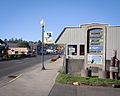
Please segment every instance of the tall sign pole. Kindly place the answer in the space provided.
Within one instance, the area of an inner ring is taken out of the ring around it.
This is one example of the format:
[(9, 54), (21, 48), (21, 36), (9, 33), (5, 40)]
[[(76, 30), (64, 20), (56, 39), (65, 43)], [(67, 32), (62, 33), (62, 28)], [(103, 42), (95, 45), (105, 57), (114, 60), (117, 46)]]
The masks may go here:
[(44, 63), (44, 27), (45, 23), (43, 18), (42, 21), (40, 23), (42, 27), (42, 65), (41, 68), (42, 66), (41, 70), (45, 70)]

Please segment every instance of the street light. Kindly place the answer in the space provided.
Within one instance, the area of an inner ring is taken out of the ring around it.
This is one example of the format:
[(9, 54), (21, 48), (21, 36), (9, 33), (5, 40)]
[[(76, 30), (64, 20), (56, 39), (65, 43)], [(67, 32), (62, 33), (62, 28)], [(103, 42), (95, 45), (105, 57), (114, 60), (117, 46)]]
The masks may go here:
[(40, 69), (45, 70), (44, 63), (44, 28), (45, 22), (43, 18), (40, 23), (42, 27), (42, 68)]

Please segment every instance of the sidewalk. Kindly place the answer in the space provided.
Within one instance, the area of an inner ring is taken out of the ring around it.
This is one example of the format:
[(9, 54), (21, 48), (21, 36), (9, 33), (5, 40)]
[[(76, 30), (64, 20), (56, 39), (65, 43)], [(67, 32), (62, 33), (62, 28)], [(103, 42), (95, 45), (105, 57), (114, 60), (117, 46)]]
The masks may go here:
[(59, 58), (57, 61), (53, 62), (52, 62), (49, 60), (45, 66), (46, 70), (41, 71), (40, 67), (36, 69), (29, 72), (27, 72), (25, 73), (15, 80), (11, 82), (5, 86), (1, 87), (0, 90), (0, 96), (48, 96), (49, 93), (53, 86), (55, 82), (56, 77), (58, 73), (58, 70), (62, 67), (63, 59), (64, 58)]

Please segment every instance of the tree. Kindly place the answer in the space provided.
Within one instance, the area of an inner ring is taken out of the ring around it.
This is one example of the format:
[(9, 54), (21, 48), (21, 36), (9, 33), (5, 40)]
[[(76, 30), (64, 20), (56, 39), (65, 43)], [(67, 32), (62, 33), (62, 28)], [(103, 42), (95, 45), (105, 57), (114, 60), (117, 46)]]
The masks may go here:
[(17, 47), (25, 47), (30, 48), (29, 43), (24, 41), (23, 42), (19, 42), (17, 45)]
[(42, 43), (39, 39), (38, 42), (39, 44), (43, 44)]
[(5, 37), (4, 42), (7, 42), (7, 39)]
[(14, 38), (11, 38), (11, 41), (14, 42)]
[(16, 37), (14, 42), (17, 43), (18, 41)]

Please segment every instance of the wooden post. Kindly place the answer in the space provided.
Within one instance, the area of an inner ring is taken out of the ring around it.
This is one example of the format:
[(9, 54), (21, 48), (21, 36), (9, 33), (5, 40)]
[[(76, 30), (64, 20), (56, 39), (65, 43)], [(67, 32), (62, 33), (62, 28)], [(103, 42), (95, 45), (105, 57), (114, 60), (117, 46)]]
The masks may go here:
[(111, 61), (110, 68), (110, 79), (114, 79), (114, 74), (113, 70), (112, 70), (115, 65), (115, 61), (114, 63), (115, 59), (115, 57), (111, 57)]
[(119, 67), (119, 60), (117, 59), (115, 59), (115, 68), (116, 70), (115, 75), (115, 79), (118, 80)]

